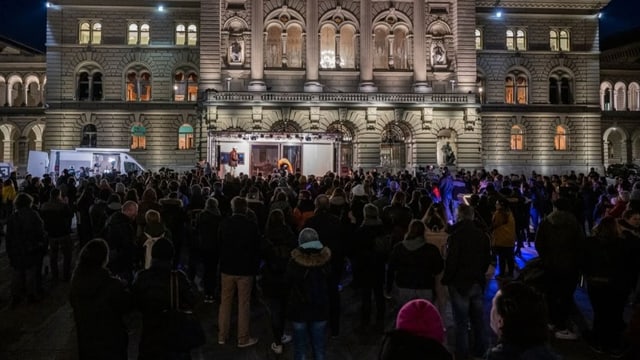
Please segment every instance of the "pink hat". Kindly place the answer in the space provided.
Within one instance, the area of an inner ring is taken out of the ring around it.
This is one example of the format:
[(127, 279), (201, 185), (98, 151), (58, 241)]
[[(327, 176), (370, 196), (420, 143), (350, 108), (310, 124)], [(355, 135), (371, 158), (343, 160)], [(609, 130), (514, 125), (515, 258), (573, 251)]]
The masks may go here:
[(433, 339), (443, 344), (445, 338), (444, 327), (441, 317), (436, 307), (429, 301), (422, 299), (415, 299), (406, 303), (400, 310), (396, 319), (396, 328), (413, 334), (422, 337)]

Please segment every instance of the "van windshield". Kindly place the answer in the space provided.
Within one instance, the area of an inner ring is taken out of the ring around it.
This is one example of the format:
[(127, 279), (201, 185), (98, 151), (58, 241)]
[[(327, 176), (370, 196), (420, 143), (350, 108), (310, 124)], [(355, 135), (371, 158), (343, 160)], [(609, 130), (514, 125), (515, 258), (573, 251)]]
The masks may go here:
[(131, 162), (125, 161), (124, 164), (124, 172), (128, 174), (134, 172), (142, 173), (142, 169), (138, 164)]

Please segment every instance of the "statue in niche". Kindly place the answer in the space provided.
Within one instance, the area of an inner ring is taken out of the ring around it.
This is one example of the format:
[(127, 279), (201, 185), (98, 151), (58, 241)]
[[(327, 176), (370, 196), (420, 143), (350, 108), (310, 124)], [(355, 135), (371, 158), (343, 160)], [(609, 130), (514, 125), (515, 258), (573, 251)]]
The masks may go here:
[(231, 44), (229, 48), (229, 63), (232, 64), (242, 64), (244, 60), (243, 51), (243, 46), (242, 41), (238, 41), (236, 38)]
[(456, 160), (456, 157), (454, 152), (451, 146), (449, 141), (448, 141), (443, 145), (442, 145), (441, 149), (443, 156), (443, 163), (448, 166), (449, 165), (454, 165)]
[(433, 64), (436, 65), (446, 65), (446, 53), (442, 45), (443, 44), (437, 44), (434, 46), (433, 53)]

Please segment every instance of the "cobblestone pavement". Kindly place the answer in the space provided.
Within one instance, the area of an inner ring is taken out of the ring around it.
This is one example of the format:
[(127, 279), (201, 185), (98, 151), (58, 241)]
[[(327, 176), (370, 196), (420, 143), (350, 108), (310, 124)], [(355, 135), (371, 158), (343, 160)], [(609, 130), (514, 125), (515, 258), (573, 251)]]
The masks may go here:
[[(0, 360), (76, 360), (76, 339), (71, 308), (68, 302), (69, 283), (46, 280), (45, 285), (47, 295), (45, 300), (37, 304), (24, 304), (13, 310), (9, 310), (9, 285), (10, 271), (7, 258), (2, 245), (0, 249)], [(237, 349), (232, 338), (224, 347), (217, 344), (216, 328), (218, 303), (206, 304), (200, 301), (196, 311), (203, 323), (207, 334), (207, 344), (193, 352), (193, 359), (239, 360), (260, 359), (292, 359), (291, 345), (285, 346), (284, 354), (277, 357), (268, 349), (271, 343), (265, 307), (255, 299), (252, 303), (252, 334), (259, 337), (260, 341), (256, 346), (245, 349)], [(379, 349), (383, 336), (374, 332), (356, 333), (354, 327), (358, 318), (359, 301), (354, 290), (348, 286), (341, 292), (343, 310), (341, 335), (337, 338), (329, 340), (327, 359), (331, 360), (366, 359), (377, 359)], [(597, 360), (609, 358), (605, 356), (599, 356), (589, 350), (583, 340), (573, 341), (559, 341), (553, 340), (552, 345), (566, 360), (589, 359)], [(580, 329), (585, 329), (591, 317), (590, 308), (585, 291), (580, 288), (576, 293), (577, 312), (576, 321)], [(130, 359), (135, 359), (137, 355), (137, 346), (140, 330), (140, 315), (133, 313), (128, 320), (130, 327)], [(494, 279), (489, 285), (486, 292), (486, 309), (488, 314), (491, 298), (498, 287)], [(387, 320), (387, 328), (392, 328), (396, 305), (390, 301), (392, 311), (388, 311)], [(533, 250), (525, 249), (525, 257), (535, 256)], [(524, 262), (519, 258), (520, 267)], [(232, 322), (232, 334), (235, 326)]]

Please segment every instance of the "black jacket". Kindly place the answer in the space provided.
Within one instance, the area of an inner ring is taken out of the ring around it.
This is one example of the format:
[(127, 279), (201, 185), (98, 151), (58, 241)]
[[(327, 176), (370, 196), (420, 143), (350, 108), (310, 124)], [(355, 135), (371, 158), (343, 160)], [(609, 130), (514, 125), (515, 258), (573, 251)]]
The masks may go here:
[(377, 282), (384, 282), (385, 265), (389, 253), (384, 253), (376, 250), (375, 242), (377, 237), (382, 236), (382, 237), (391, 235), (386, 233), (386, 229), (381, 221), (372, 221), (367, 219), (361, 227), (357, 228), (354, 234), (353, 253), (353, 271), (354, 281), (361, 286), (372, 286)]
[(542, 345), (523, 350), (515, 347), (503, 344), (499, 344), (488, 352), (487, 360), (560, 360), (561, 358), (556, 354), (546, 345)]
[(104, 237), (109, 246), (109, 260), (108, 267), (113, 274), (122, 275), (126, 275), (125, 279), (130, 280), (130, 275), (133, 269), (133, 264), (135, 252), (135, 238), (136, 230), (134, 226), (134, 222), (121, 212), (116, 212), (107, 219), (105, 226)]
[(491, 261), (490, 248), (490, 241), (483, 231), (476, 226), (471, 220), (464, 220), (452, 225), (449, 229), (449, 236), (447, 242), (447, 254), (442, 282), (445, 285), (453, 286), (461, 288), (467, 288), (475, 284), (485, 285), (485, 274)]
[(71, 284), (70, 297), (70, 303), (73, 309), (74, 317), (78, 339), (79, 360), (128, 360), (128, 333), (122, 317), (131, 309), (131, 297), (121, 281), (110, 276), (107, 269), (99, 269), (83, 271), (79, 268), (74, 274)]
[(567, 211), (561, 211), (555, 210), (540, 223), (536, 237), (535, 246), (541, 260), (545, 268), (553, 274), (573, 275), (577, 275), (579, 268), (579, 247), (584, 243), (584, 232), (573, 214)]
[[(167, 337), (168, 333), (165, 311), (170, 309), (170, 281), (171, 267), (170, 262), (153, 262), (151, 267), (138, 273), (133, 285), (133, 294), (136, 307), (142, 314), (142, 332), (139, 347), (139, 360), (145, 359), (161, 360), (168, 359)], [(190, 284), (184, 272), (178, 271), (180, 309), (193, 309), (195, 298), (191, 290)]]
[(329, 319), (329, 299), (328, 278), (330, 275), (330, 264), (331, 252), (329, 248), (323, 246), (322, 250), (297, 248), (293, 250), (291, 254), (292, 258), (288, 265), (286, 273), (286, 278), (290, 285), (291, 289), (287, 306), (287, 315), (288, 319), (294, 322), (321, 321), (325, 321)]
[(49, 201), (43, 204), (40, 209), (40, 214), (44, 222), (45, 228), (49, 237), (54, 238), (70, 235), (71, 231), (71, 226), (73, 215), (74, 215), (69, 205), (59, 200)]
[(315, 214), (304, 223), (304, 228), (311, 228), (316, 230), (323, 245), (329, 248), (331, 252), (331, 258), (332, 276), (339, 277), (342, 273), (344, 266), (344, 261), (347, 247), (345, 241), (347, 233), (346, 225), (340, 221), (338, 217), (332, 214), (327, 210), (317, 210)]
[(265, 234), (261, 246), (261, 251), (264, 264), (261, 271), (262, 275), (261, 285), (265, 296), (278, 298), (287, 296), (289, 285), (285, 277), (288, 264), (291, 258), (291, 253), (297, 246), (293, 232), (286, 224), (281, 226), (269, 229), (269, 233)]
[(220, 259), (220, 272), (229, 275), (248, 276), (252, 276), (257, 274), (259, 266), (260, 254), (260, 235), (257, 224), (244, 215), (238, 214), (233, 214), (232, 216), (223, 220), (220, 225), (218, 232), (219, 249)]
[(43, 221), (35, 210), (28, 208), (16, 210), (7, 220), (5, 240), (6, 238), (6, 250), (11, 266), (16, 269), (25, 269), (39, 264), (47, 249), (47, 241)]
[(393, 249), (389, 258), (389, 271), (395, 275), (395, 283), (399, 288), (420, 289), (434, 289), (435, 281), (435, 276), (442, 271), (444, 264), (442, 257), (438, 248), (434, 245), (423, 241), (422, 245), (414, 249), (409, 249), (406, 240), (394, 245)]

